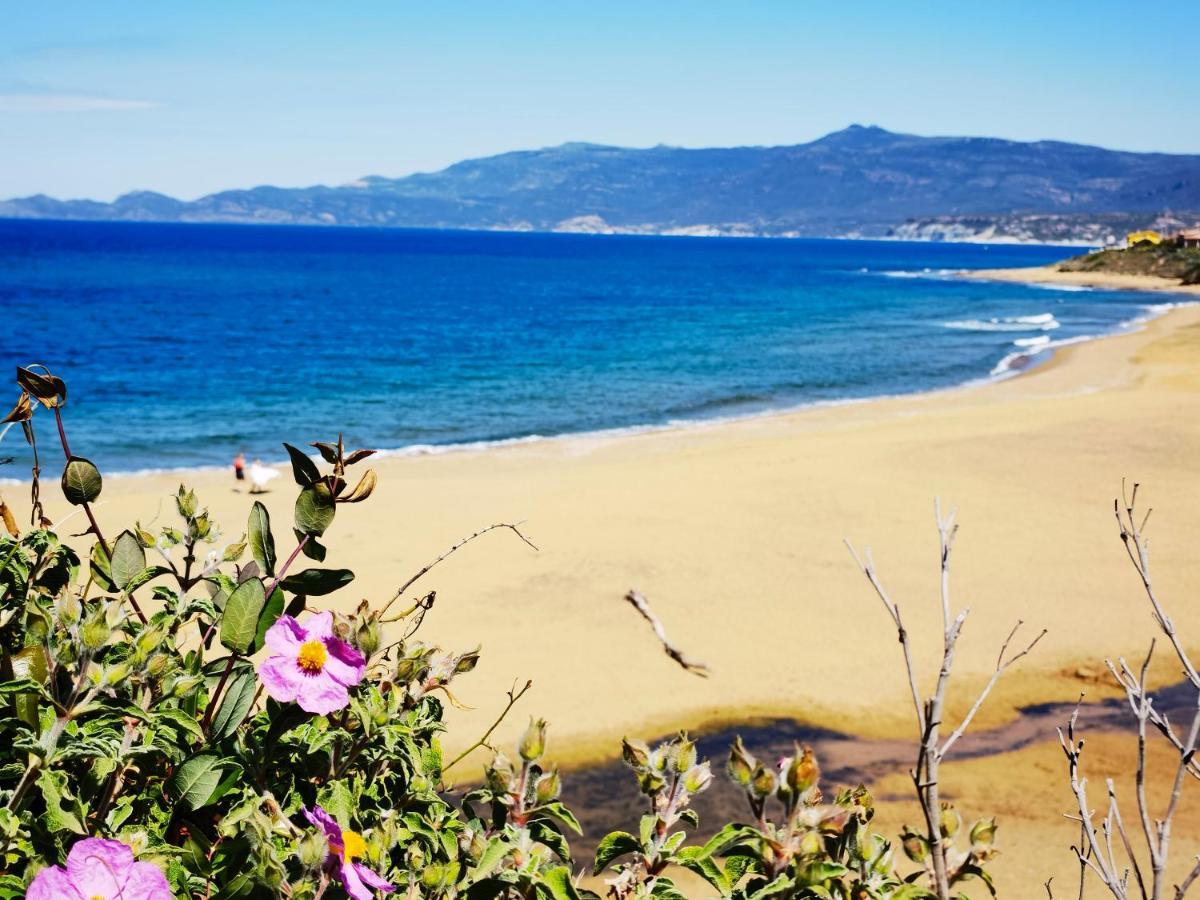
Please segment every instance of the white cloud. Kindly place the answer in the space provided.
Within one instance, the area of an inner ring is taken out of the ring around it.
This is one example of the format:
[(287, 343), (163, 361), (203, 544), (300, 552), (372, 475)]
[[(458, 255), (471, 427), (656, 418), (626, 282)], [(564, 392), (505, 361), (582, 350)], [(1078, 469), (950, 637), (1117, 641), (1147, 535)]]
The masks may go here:
[(102, 97), (83, 94), (55, 93), (0, 93), (0, 112), (27, 113), (59, 113), (138, 110), (157, 108), (164, 104), (154, 101)]

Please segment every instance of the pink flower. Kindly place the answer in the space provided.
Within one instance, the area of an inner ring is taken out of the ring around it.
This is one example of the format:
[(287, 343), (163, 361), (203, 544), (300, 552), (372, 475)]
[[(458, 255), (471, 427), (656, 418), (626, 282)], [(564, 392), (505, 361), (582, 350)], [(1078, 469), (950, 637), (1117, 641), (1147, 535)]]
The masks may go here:
[(65, 867), (49, 867), (40, 871), (28, 888), (26, 895), (27, 900), (173, 900), (173, 895), (162, 870), (152, 863), (135, 861), (132, 849), (120, 841), (95, 838), (86, 838), (75, 843), (69, 853)]
[(265, 645), (271, 655), (257, 669), (268, 696), (280, 702), (296, 702), (305, 711), (317, 714), (326, 714), (345, 707), (350, 702), (347, 688), (358, 684), (365, 675), (365, 657), (358, 651), (332, 634), (332, 613), (322, 612), (308, 618), (304, 627), (292, 616), (282, 615), (266, 633)]
[(329, 844), (330, 853), (326, 863), (327, 867), (337, 873), (347, 893), (356, 900), (373, 900), (372, 888), (387, 893), (394, 892), (394, 886), (360, 863), (355, 861), (365, 855), (366, 845), (360, 834), (349, 830), (343, 830), (323, 808), (315, 805), (312, 810), (304, 809), (305, 815), (312, 824), (323, 830)]

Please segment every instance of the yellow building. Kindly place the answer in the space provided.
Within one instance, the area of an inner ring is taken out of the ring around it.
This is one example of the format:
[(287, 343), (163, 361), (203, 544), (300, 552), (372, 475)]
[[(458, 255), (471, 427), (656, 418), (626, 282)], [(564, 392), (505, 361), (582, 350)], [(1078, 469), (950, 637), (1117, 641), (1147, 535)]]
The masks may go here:
[(1158, 232), (1151, 230), (1140, 230), (1132, 232), (1127, 235), (1127, 246), (1133, 247), (1143, 243), (1154, 245), (1160, 244), (1164, 237)]

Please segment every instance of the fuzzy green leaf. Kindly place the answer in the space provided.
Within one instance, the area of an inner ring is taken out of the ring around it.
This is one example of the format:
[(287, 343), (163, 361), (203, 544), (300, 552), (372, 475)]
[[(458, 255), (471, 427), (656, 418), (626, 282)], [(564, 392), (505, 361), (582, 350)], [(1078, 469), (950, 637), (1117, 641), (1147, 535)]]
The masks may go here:
[(276, 554), (274, 540), (271, 532), (269, 514), (262, 502), (255, 501), (248, 520), (247, 537), (253, 558), (264, 573), (271, 578), (275, 575)]
[(614, 860), (623, 855), (640, 851), (641, 845), (633, 835), (625, 832), (618, 831), (607, 834), (601, 841), (596, 849), (593, 875), (599, 875)]
[(63, 492), (69, 503), (76, 506), (92, 502), (100, 495), (102, 488), (102, 478), (96, 466), (84, 457), (69, 457), (63, 472), (61, 483)]
[(117, 587), (123, 591), (146, 569), (146, 556), (144, 548), (133, 533), (127, 530), (121, 533), (113, 544), (110, 565), (110, 576)]
[(197, 810), (206, 805), (216, 792), (222, 780), (222, 760), (214, 754), (202, 754), (189, 759), (179, 766), (167, 784), (169, 794), (177, 802), (182, 803), (192, 810)]
[(322, 596), (333, 592), (350, 583), (355, 577), (352, 571), (344, 569), (322, 569), (310, 568), (288, 576), (281, 583), (282, 587), (291, 592), (308, 596)]
[(232, 652), (244, 654), (249, 653), (254, 646), (260, 618), (266, 604), (265, 589), (262, 581), (257, 578), (251, 578), (239, 584), (226, 601), (221, 620), (220, 633), (221, 643)]

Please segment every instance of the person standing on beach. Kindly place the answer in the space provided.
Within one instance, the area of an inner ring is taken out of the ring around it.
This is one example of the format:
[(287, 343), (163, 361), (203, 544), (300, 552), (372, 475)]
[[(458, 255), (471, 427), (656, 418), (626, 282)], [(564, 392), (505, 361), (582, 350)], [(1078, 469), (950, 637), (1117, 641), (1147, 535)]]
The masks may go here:
[(239, 452), (234, 458), (232, 463), (234, 469), (235, 479), (240, 482), (245, 480), (245, 459), (243, 453)]

